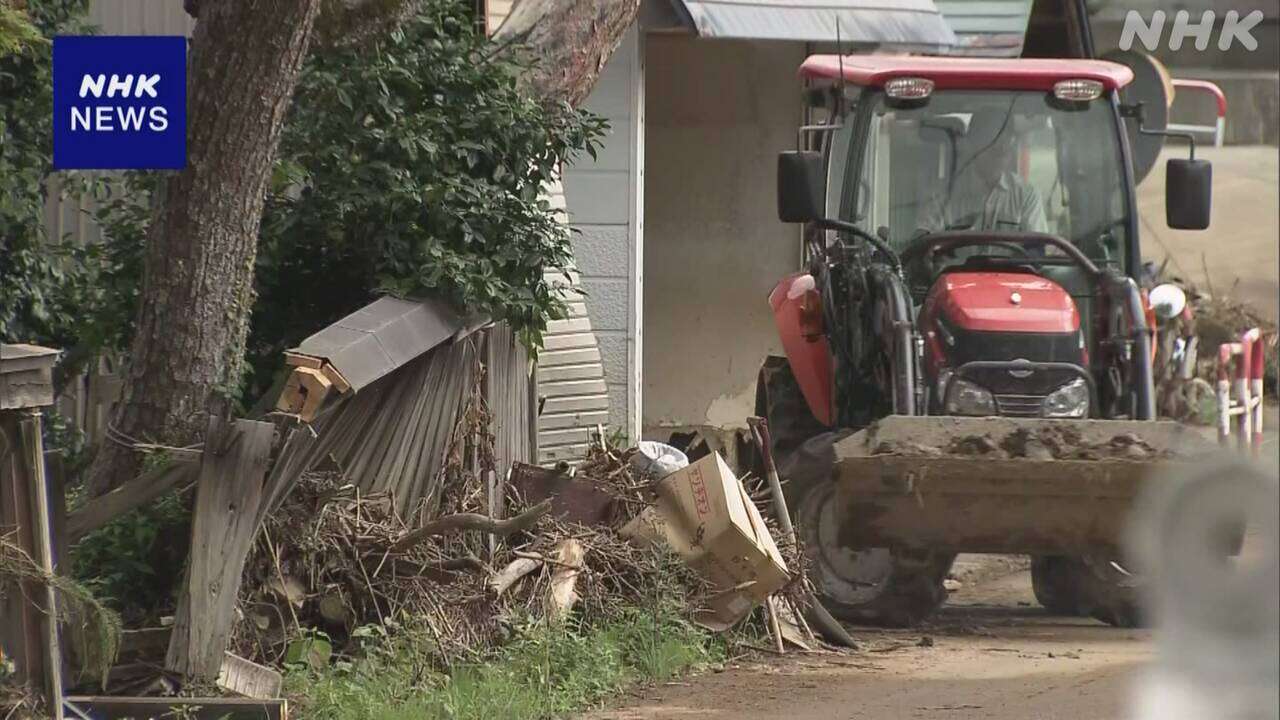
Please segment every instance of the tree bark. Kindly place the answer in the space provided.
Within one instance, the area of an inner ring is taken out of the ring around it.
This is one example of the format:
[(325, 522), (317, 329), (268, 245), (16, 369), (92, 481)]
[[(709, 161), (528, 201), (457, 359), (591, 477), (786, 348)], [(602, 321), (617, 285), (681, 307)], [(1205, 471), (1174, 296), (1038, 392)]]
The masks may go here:
[(565, 102), (577, 107), (588, 96), (605, 64), (620, 43), (625, 32), (635, 20), (640, 6), (640, 0), (519, 0), (493, 37), (496, 41), (524, 47), (531, 53), (533, 64), (525, 78), (531, 90), (548, 102)]
[(202, 3), (192, 42), (188, 74), (188, 165), (165, 183), (149, 230), (141, 305), (122, 393), (113, 417), (116, 441), (105, 441), (89, 472), (90, 492), (99, 495), (138, 474), (141, 457), (124, 444), (134, 440), (186, 446), (199, 440), (210, 414), (225, 414), (240, 378), (252, 302), (257, 236), (267, 187), (283, 125), (322, 0), (241, 0)]

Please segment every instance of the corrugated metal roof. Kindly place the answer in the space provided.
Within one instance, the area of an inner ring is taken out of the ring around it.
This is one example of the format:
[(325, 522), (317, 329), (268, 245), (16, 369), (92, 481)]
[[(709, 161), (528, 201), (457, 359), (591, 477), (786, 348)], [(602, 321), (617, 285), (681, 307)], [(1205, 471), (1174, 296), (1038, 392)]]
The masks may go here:
[(413, 360), (452, 337), (465, 324), (450, 306), (437, 300), (403, 300), (386, 295), (307, 338), (293, 352), (325, 359), (340, 372), (354, 390), (358, 390)]
[(837, 40), (837, 24), (841, 41), (852, 43), (943, 47), (955, 44), (955, 35), (945, 22), (932, 0), (674, 0), (678, 11), (683, 11), (700, 37), (828, 42)]
[(936, 0), (936, 4), (946, 22), (957, 38), (957, 48), (962, 52), (977, 52), (1000, 56), (1015, 56), (1020, 54), (1032, 8), (1032, 0)]

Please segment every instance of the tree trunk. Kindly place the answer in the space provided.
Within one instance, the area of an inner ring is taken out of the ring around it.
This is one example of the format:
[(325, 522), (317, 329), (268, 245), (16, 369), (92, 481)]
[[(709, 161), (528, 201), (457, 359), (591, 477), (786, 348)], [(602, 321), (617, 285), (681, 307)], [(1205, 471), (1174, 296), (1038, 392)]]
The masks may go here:
[(636, 19), (641, 0), (519, 0), (493, 37), (496, 41), (523, 46), (532, 53), (534, 62), (525, 79), (534, 92), (548, 102), (565, 102), (577, 107), (588, 96), (606, 62), (620, 44), (623, 35)]
[(141, 457), (126, 444), (137, 440), (183, 446), (199, 441), (210, 414), (224, 414), (240, 378), (252, 302), (257, 236), (268, 182), (284, 122), (322, 0), (239, 0), (202, 3), (192, 42), (188, 74), (188, 165), (167, 180), (149, 230), (141, 305), (121, 398), (114, 412), (112, 440), (104, 443), (90, 470), (89, 484), (92, 494), (102, 494), (137, 474)]

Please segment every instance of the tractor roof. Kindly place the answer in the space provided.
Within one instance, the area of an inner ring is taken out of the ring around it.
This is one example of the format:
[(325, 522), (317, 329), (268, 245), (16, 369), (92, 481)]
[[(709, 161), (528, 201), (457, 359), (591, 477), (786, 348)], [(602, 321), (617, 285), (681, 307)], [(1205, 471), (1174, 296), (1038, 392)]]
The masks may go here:
[(834, 80), (840, 77), (842, 69), (845, 82), (861, 86), (878, 87), (895, 77), (920, 77), (933, 80), (937, 89), (1051, 90), (1056, 82), (1071, 79), (1086, 79), (1100, 81), (1107, 90), (1116, 90), (1125, 86), (1134, 79), (1133, 72), (1126, 66), (1106, 61), (1078, 59), (1024, 59), (875, 55), (813, 55), (801, 65), (800, 74), (805, 78)]

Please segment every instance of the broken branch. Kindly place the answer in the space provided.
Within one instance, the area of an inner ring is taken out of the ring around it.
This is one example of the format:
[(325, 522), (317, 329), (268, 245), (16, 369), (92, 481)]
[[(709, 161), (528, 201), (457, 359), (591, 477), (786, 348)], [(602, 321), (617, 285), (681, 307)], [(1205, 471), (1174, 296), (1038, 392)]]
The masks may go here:
[(496, 520), (488, 516), (472, 513), (460, 513), (449, 515), (427, 523), (417, 530), (409, 532), (391, 546), (392, 552), (402, 552), (417, 545), (429, 538), (454, 532), (471, 531), (489, 533), (499, 537), (504, 537), (530, 528), (551, 511), (552, 505), (551, 500), (546, 500), (518, 515), (506, 520)]

